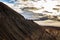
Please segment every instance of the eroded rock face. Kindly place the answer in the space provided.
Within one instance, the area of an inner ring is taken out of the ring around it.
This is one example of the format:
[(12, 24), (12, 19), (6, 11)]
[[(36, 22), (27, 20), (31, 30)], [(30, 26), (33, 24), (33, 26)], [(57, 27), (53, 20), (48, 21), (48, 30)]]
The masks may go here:
[(57, 39), (55, 40), (60, 40), (60, 30), (52, 29), (44, 29), (51, 35), (52, 35)]
[[(30, 20), (25, 20), (25, 18), (21, 15), (10, 8), (6, 5), (4, 3), (0, 2), (0, 40), (60, 40), (59, 38), (60, 38), (59, 34), (60, 36), (60, 31), (59, 33), (60, 30), (55, 29), (57, 30), (57, 32), (53, 29), (55, 28), (51, 29), (47, 29), (47, 27), (44, 27), (39, 25), (35, 23), (31, 20), (29, 21)], [(56, 36), (57, 34), (58, 36)], [(52, 28), (52, 27), (51, 26), (51, 28)], [(50, 31), (51, 30), (53, 31)], [(58, 34), (57, 33), (58, 31)], [(54, 33), (54, 34), (53, 35), (53, 33)], [(56, 35), (55, 34), (56, 32)]]

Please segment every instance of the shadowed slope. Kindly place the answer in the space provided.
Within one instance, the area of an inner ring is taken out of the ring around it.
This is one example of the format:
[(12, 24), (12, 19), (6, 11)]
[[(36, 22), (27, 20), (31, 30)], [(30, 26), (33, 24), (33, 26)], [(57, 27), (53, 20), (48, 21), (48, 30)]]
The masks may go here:
[(38, 25), (32, 21), (29, 21), (25, 20), (25, 18), (24, 17), (13, 10), (6, 5), (4, 3), (0, 2), (0, 40), (56, 40), (54, 36), (49, 34), (49, 33), (44, 30), (44, 28)]

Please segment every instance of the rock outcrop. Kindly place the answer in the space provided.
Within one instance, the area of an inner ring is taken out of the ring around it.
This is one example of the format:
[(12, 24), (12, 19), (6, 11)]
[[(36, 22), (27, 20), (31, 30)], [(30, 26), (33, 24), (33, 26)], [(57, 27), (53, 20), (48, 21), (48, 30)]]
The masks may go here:
[(31, 20), (25, 20), (25, 18), (23, 16), (16, 12), (12, 9), (6, 5), (4, 3), (0, 2), (0, 40), (60, 40), (60, 30), (59, 30), (55, 28), (54, 28), (50, 27), (52, 28), (46, 27), (44, 27), (39, 25), (35, 23)]

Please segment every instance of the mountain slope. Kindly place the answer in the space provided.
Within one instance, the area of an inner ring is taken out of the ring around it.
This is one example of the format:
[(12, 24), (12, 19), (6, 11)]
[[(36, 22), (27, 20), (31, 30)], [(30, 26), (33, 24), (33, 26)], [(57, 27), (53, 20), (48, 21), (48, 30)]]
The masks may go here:
[[(50, 34), (54, 32), (50, 32), (48, 31), (50, 30), (46, 31), (46, 28), (43, 27), (38, 25), (39, 24), (34, 23), (31, 19), (30, 21), (26, 20), (25, 19), (23, 16), (16, 12), (12, 9), (6, 5), (4, 3), (0, 2), (0, 40), (56, 40), (57, 36), (56, 38), (55, 35), (52, 35)], [(58, 36), (58, 38), (59, 38), (59, 37)]]

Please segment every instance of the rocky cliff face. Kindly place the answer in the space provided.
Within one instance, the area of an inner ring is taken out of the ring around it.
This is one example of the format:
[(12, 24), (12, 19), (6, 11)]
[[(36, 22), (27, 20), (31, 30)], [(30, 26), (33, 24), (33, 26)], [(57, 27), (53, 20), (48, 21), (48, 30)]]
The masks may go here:
[(60, 28), (59, 30), (56, 28), (49, 27), (51, 28), (47, 27), (41, 26), (35, 23), (31, 20), (29, 21), (30, 20), (25, 20), (25, 18), (23, 16), (16, 12), (6, 5), (4, 3), (0, 2), (0, 40), (60, 40)]

